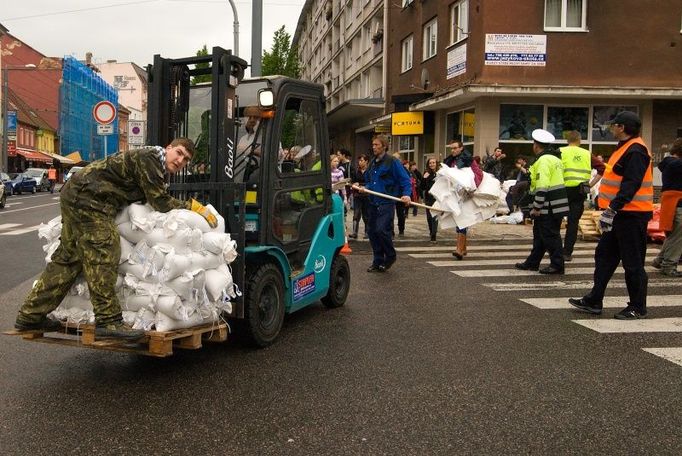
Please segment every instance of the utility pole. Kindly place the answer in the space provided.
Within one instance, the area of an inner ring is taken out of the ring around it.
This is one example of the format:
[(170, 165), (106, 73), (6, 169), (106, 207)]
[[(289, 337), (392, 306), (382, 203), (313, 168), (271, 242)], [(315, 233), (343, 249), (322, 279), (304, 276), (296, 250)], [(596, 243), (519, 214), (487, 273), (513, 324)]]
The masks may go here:
[(262, 72), (262, 17), (263, 15), (262, 0), (252, 0), (252, 37), (251, 60), (251, 76), (261, 76)]
[(4, 172), (8, 172), (8, 137), (7, 139), (8, 131), (7, 119), (8, 113), (8, 70), (6, 67), (2, 69), (2, 107), (3, 125), (2, 154), (2, 161), (0, 164), (1, 168)]
[(234, 38), (234, 48), (232, 54), (238, 56), (239, 56), (239, 24), (237, 10), (235, 4), (233, 0), (228, 0), (232, 8), (233, 12), (234, 20), (233, 24)]

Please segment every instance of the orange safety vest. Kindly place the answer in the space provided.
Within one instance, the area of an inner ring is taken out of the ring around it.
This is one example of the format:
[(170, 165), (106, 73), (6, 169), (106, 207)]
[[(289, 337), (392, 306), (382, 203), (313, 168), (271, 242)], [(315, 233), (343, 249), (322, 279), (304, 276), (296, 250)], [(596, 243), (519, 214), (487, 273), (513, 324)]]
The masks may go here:
[(56, 180), (57, 174), (56, 169), (48, 169), (48, 180)]
[[(612, 169), (631, 144), (640, 144), (645, 147), (650, 158), (651, 154), (641, 138), (636, 137), (629, 140), (614, 152), (609, 159), (602, 179), (600, 182), (600, 191), (598, 199), (600, 208), (605, 209), (609, 207), (610, 203), (616, 196), (620, 188), (622, 180), (622, 176), (617, 175)], [(632, 200), (624, 205), (622, 210), (627, 211), (653, 211), (653, 177), (652, 162), (651, 159), (648, 168), (643, 178), (642, 183), (639, 189), (635, 194)]]

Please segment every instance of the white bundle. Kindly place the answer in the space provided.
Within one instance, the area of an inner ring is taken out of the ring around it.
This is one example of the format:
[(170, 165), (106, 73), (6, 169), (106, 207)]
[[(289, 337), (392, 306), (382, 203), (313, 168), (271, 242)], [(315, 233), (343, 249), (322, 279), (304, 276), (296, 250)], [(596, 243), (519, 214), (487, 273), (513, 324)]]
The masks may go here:
[(61, 215), (51, 220), (46, 223), (41, 223), (38, 229), (38, 236), (40, 239), (44, 239), (48, 241), (48, 243), (59, 239), (61, 232)]
[[(155, 212), (149, 205), (133, 204), (118, 213), (115, 221), (120, 234), (121, 256), (116, 287), (125, 322), (138, 329), (164, 331), (189, 327), (218, 321), (222, 312), (232, 313), (231, 301), (240, 293), (233, 281), (228, 264), (237, 257), (236, 243), (224, 231), (224, 220), (212, 207), (208, 206), (218, 219), (218, 228), (211, 229), (203, 217), (189, 210), (174, 210), (166, 214)], [(86, 282), (80, 277), (51, 317), (76, 323), (95, 322)], [(41, 236), (48, 240), (46, 252), (53, 242), (57, 248), (62, 219), (56, 218), (46, 224)]]

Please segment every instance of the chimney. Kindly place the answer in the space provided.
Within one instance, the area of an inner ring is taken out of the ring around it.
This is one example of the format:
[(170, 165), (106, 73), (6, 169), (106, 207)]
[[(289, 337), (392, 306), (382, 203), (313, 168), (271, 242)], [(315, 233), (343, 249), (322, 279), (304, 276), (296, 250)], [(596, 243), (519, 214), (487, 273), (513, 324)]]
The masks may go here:
[(92, 52), (87, 52), (86, 55), (86, 62), (85, 62), (87, 66), (89, 66), (91, 65), (92, 57), (93, 56)]
[(115, 59), (111, 59), (106, 61), (108, 62), (106, 63), (117, 63), (117, 60)]

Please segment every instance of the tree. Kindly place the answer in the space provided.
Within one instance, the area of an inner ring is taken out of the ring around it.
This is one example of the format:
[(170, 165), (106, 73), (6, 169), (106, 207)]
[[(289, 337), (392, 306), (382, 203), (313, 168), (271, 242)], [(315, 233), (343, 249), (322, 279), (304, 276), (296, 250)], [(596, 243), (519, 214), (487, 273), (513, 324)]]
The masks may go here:
[[(211, 74), (206, 74), (204, 75), (199, 75), (192, 78), (191, 84), (194, 85), (200, 83), (207, 82), (211, 82)], [(201, 50), (197, 51), (196, 56), (200, 57), (201, 56), (205, 56), (209, 55), (207, 48), (205, 44)], [(195, 65), (197, 69), (205, 69), (209, 68), (209, 63), (199, 63)]]
[(290, 34), (286, 32), (284, 25), (274, 33), (273, 44), (270, 52), (265, 51), (262, 60), (262, 73), (264, 76), (271, 75), (281, 75), (296, 78), (300, 77), (300, 69), (297, 48), (291, 46), (291, 38)]

